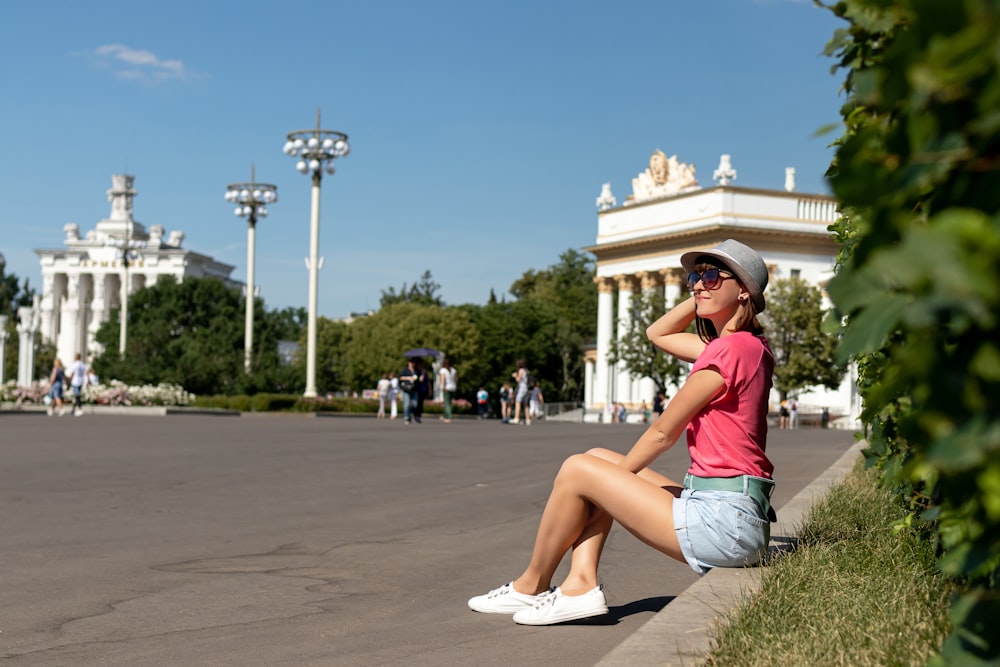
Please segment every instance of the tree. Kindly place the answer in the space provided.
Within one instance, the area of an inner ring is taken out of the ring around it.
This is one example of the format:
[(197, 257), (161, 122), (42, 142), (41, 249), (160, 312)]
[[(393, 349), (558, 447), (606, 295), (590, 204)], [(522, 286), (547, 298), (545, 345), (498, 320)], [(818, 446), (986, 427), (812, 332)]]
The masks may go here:
[(355, 320), (349, 325), (346, 346), (347, 367), (345, 373), (345, 384), (355, 390), (374, 387), (381, 375), (390, 372), (399, 372), (405, 364), (403, 352), (416, 347), (427, 347), (439, 350), (450, 357), (459, 372), (460, 393), (469, 391), (465, 376), (465, 364), (479, 354), (479, 332), (463, 308), (413, 303), (397, 303), (382, 308), (373, 315)]
[(405, 282), (398, 293), (391, 287), (381, 292), (380, 308), (399, 303), (412, 303), (422, 305), (444, 306), (445, 304), (438, 294), (441, 285), (433, 280), (431, 272), (427, 269), (417, 281), (408, 290)]
[(822, 308), (822, 295), (818, 288), (799, 278), (776, 280), (769, 288), (767, 295), (767, 308), (760, 318), (766, 329), (765, 335), (775, 357), (774, 385), (784, 400), (788, 395), (819, 385), (832, 389), (837, 388), (842, 381), (846, 368), (837, 362), (837, 336), (822, 331), (826, 313)]
[[(32, 305), (35, 294), (26, 277), (23, 282), (14, 274), (7, 274), (5, 259), (0, 253), (0, 313), (9, 316), (6, 327), (7, 335), (4, 358), (4, 381), (16, 380), (18, 371), (18, 362), (20, 338), (17, 331), (18, 319), (18, 308)], [(56, 354), (55, 347), (52, 343), (35, 339), (34, 378), (47, 378)]]
[(494, 396), (504, 382), (510, 381), (518, 359), (523, 359), (529, 371), (539, 382), (548, 402), (568, 400), (559, 393), (563, 365), (555, 339), (560, 320), (556, 305), (537, 299), (528, 299), (518, 301), (493, 303), (482, 306), (467, 305), (462, 307), (475, 325), (479, 333), (479, 353), (463, 371), (463, 376), (467, 381), (460, 389), (472, 393), (480, 386), (486, 387)]
[(23, 285), (19, 284), (19, 280), (16, 275), (6, 273), (6, 265), (5, 258), (0, 253), (0, 314), (5, 314), (12, 318), (16, 318), (17, 308), (31, 305), (34, 291), (30, 289), (27, 278), (23, 280)]
[(299, 341), (299, 350), (305, 349), (304, 337), (306, 329), (307, 311), (302, 307), (289, 307), (275, 311), (267, 311), (262, 301), (256, 299), (254, 321), (255, 332), (251, 375), (244, 379), (244, 386), (248, 394), (263, 391), (281, 393), (301, 393), (305, 387), (305, 361), (286, 363), (278, 353), (277, 346), (280, 341)]
[(215, 279), (205, 278), (188, 278), (179, 284), (173, 276), (164, 276), (154, 285), (139, 290), (130, 296), (128, 313), (129, 317), (125, 357), (119, 356), (120, 310), (113, 311), (110, 319), (101, 326), (96, 335), (97, 342), (106, 350), (94, 361), (95, 370), (101, 377), (118, 379), (131, 384), (175, 383), (196, 394), (237, 393), (254, 393), (262, 389), (273, 389), (272, 381), (279, 364), (276, 333), (281, 326), (271, 326), (260, 301), (255, 302), (255, 322), (263, 323), (257, 330), (251, 375), (245, 372), (243, 364), (245, 308), (238, 291)]
[(569, 249), (561, 254), (559, 262), (541, 271), (529, 270), (513, 283), (509, 291), (521, 302), (530, 302), (551, 307), (553, 319), (545, 335), (550, 336), (558, 362), (555, 372), (555, 394), (563, 400), (581, 400), (583, 390), (582, 347), (596, 336), (597, 304), (597, 290), (593, 281), (595, 274), (593, 260), (575, 249)]
[(666, 312), (666, 300), (662, 290), (642, 290), (633, 296), (632, 307), (632, 318), (622, 337), (611, 341), (609, 360), (613, 363), (623, 362), (625, 367), (633, 378), (647, 377), (653, 380), (659, 390), (666, 397), (671, 396), (667, 388), (679, 385), (686, 372), (686, 367), (677, 358), (658, 349), (650, 342), (646, 334), (646, 329)]
[[(317, 317), (316, 363), (317, 361), (316, 377), (317, 391), (322, 394), (345, 391), (349, 388), (348, 369), (348, 356), (349, 326), (346, 322), (332, 320), (324, 317)], [(304, 377), (305, 370), (308, 332), (304, 329), (300, 334), (298, 342), (299, 346), (295, 364), (296, 369), (301, 371), (300, 375)]]
[(306, 329), (307, 325), (307, 310), (302, 307), (287, 307), (281, 310), (271, 311), (267, 313), (268, 322), (274, 327), (274, 333), (278, 340), (297, 341)]

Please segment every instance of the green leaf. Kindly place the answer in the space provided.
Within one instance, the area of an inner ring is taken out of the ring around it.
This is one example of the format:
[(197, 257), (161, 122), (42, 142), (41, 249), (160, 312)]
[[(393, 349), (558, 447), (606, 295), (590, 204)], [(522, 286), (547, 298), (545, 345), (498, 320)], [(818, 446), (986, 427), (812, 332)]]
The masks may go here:
[(876, 299), (849, 320), (838, 353), (838, 359), (842, 364), (855, 355), (874, 352), (883, 345), (891, 331), (895, 329), (907, 305), (907, 301), (902, 295), (886, 294)]

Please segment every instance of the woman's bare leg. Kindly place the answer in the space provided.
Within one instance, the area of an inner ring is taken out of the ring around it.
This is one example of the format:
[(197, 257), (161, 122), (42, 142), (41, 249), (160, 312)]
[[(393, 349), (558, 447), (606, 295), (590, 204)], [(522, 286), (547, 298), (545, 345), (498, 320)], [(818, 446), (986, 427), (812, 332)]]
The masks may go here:
[[(561, 586), (562, 591), (569, 595), (583, 594), (597, 586), (597, 572), (600, 559), (613, 522), (612, 517), (605, 511), (595, 507), (589, 521), (572, 549), (570, 570)], [(675, 497), (679, 496), (682, 486), (658, 472), (646, 468), (639, 472), (638, 476), (671, 492)], [(624, 458), (624, 454), (603, 448), (594, 448), (586, 453), (619, 465)]]
[(637, 476), (611, 460), (615, 453), (600, 449), (601, 455), (590, 453), (573, 456), (566, 460), (557, 476), (541, 519), (531, 560), (525, 572), (514, 581), (514, 589), (522, 593), (536, 594), (549, 588), (555, 570), (568, 549), (575, 547), (579, 555), (574, 552), (575, 570), (567, 580), (567, 594), (579, 592), (575, 587), (596, 584), (596, 568), (613, 518), (644, 542), (679, 560), (684, 560), (673, 524), (673, 502), (676, 495), (662, 486), (677, 486), (670, 479), (651, 471), (643, 471)]

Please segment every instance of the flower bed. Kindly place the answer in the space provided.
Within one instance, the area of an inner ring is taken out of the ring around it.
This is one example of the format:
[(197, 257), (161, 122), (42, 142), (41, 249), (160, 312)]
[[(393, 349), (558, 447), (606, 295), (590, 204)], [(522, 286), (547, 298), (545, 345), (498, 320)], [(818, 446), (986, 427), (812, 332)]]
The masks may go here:
[[(194, 400), (194, 396), (177, 385), (168, 384), (137, 386), (131, 386), (119, 381), (113, 380), (106, 384), (88, 385), (84, 387), (82, 397), (84, 403), (97, 405), (120, 406), (187, 406)], [(0, 402), (9, 402), (18, 407), (26, 405), (42, 405), (49, 390), (49, 384), (38, 382), (26, 387), (19, 387), (12, 381), (0, 386)], [(67, 403), (71, 403), (73, 399), (72, 389), (67, 386), (62, 396)]]

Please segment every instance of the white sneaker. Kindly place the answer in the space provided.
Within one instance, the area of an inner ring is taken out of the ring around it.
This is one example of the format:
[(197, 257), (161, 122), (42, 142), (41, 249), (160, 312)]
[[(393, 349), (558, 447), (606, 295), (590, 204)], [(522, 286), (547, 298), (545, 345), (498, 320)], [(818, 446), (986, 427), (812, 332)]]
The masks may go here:
[(514, 623), (529, 625), (550, 625), (602, 615), (608, 613), (607, 603), (601, 585), (582, 595), (574, 596), (563, 595), (559, 587), (555, 589), (554, 593), (537, 602), (534, 606), (516, 612), (513, 617)]
[(53, 416), (54, 412), (53, 408), (50, 405), (46, 410), (46, 414), (49, 416)]
[(471, 598), (468, 602), (470, 609), (483, 613), (514, 614), (519, 611), (528, 610), (545, 598), (553, 594), (552, 589), (537, 595), (522, 594), (516, 591), (511, 582), (482, 595)]
[(82, 409), (77, 409), (73, 411), (73, 416), (76, 417), (82, 416), (84, 413)]

